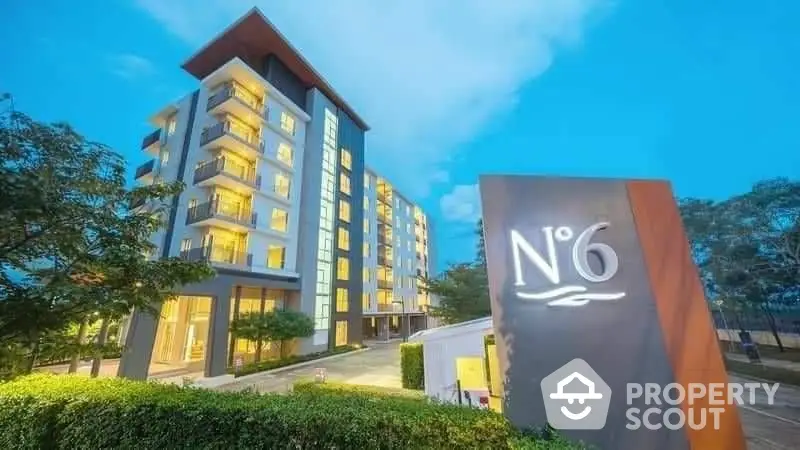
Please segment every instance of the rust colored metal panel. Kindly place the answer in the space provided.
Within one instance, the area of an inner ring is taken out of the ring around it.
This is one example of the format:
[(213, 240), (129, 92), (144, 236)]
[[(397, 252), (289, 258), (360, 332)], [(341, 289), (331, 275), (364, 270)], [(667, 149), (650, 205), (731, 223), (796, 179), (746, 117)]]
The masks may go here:
[[(668, 182), (628, 181), (627, 186), (630, 205), (648, 273), (666, 349), (673, 371), (676, 382), (685, 385), (692, 383), (727, 383), (728, 379), (712, 320), (707, 305), (702, 285), (692, 258), (678, 208)], [(720, 416), (720, 430), (715, 430), (709, 426), (699, 430), (686, 429), (692, 449), (715, 450), (745, 450), (746, 446), (738, 412), (736, 406), (714, 406), (727, 409)], [(712, 407), (708, 402), (708, 397), (703, 397), (694, 407)], [(684, 403), (682, 407), (685, 411), (688, 405)]]

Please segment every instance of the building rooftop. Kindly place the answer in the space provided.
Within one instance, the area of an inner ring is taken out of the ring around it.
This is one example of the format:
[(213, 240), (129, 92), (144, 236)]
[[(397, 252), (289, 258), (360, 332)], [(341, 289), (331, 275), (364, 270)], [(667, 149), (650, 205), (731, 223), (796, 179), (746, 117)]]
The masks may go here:
[(185, 62), (181, 67), (197, 79), (202, 80), (231, 59), (238, 57), (256, 71), (261, 58), (270, 53), (275, 54), (308, 88), (315, 87), (321, 90), (339, 108), (343, 110), (364, 130), (369, 130), (369, 126), (360, 117), (335, 91), (331, 86), (287, 40), (263, 14), (258, 8), (254, 7), (238, 20), (220, 33)]

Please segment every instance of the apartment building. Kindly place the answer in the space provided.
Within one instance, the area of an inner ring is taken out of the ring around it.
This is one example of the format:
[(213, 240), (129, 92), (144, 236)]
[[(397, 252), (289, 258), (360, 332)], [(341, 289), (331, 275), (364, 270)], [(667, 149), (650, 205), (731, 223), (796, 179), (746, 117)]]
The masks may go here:
[[(361, 342), (365, 334), (386, 336), (398, 327), (404, 301), (413, 329), (425, 326), (421, 314), (430, 301), (416, 293), (414, 274), (429, 272), (429, 252), (425, 247), (430, 233), (425, 215), (364, 165), (366, 123), (255, 7), (188, 59), (181, 67), (198, 81), (198, 89), (159, 110), (150, 120), (156, 129), (142, 140), (142, 148), (152, 159), (135, 170), (137, 183), (183, 180), (187, 189), (171, 200), (171, 207), (163, 219), (167, 226), (151, 237), (159, 252), (152, 257), (173, 257), (208, 261), (217, 273), (212, 280), (182, 287), (177, 297), (164, 302), (159, 316), (135, 310), (121, 327), (125, 348), (117, 374), (140, 380), (159, 371), (202, 370), (206, 377), (222, 375), (235, 364), (279, 355), (277, 344), (259, 345), (231, 337), (230, 322), (242, 313), (287, 309), (301, 311), (314, 319), (315, 335), (294, 344), (291, 353), (308, 353)], [(395, 235), (400, 239), (394, 247), (383, 242)], [(366, 272), (374, 273), (372, 284), (364, 284)], [(386, 307), (398, 298), (401, 310)], [(386, 334), (375, 333), (376, 326), (385, 326)], [(372, 259), (361, 255), (373, 248)], [(402, 222), (385, 222), (395, 216)], [(378, 286), (378, 268), (383, 270)]]
[(364, 176), (363, 301), (363, 328), (365, 338), (385, 339), (397, 335), (407, 336), (428, 326), (428, 309), (431, 305), (431, 298), (420, 286), (419, 277), (428, 277), (433, 273), (429, 221), (423, 210), (394, 188), (390, 182), (368, 168)]

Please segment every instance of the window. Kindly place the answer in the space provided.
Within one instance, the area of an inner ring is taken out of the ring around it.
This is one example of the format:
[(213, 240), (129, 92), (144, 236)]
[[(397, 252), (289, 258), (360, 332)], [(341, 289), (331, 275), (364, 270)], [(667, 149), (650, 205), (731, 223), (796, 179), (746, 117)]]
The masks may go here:
[(369, 310), (370, 308), (371, 301), (370, 300), (370, 293), (365, 291), (362, 295), (362, 309), (365, 310)]
[(369, 257), (369, 243), (365, 242), (363, 244), (363, 257), (365, 258)]
[(363, 269), (363, 281), (364, 283), (368, 283), (370, 280), (370, 272), (369, 268), (365, 267)]
[(341, 165), (345, 168), (349, 170), (352, 170), (352, 158), (351, 153), (347, 150), (343, 148), (341, 150)]
[(337, 280), (349, 280), (349, 260), (345, 257), (339, 257), (337, 260)]
[(345, 222), (350, 222), (350, 203), (345, 200), (339, 200), (339, 219)]
[(341, 321), (336, 321), (336, 340), (335, 344), (337, 347), (347, 345), (348, 341), (348, 324), (346, 320)]
[(370, 186), (370, 179), (368, 174), (365, 174), (364, 177), (364, 186), (365, 190), (369, 190)]
[(272, 212), (271, 223), (270, 227), (273, 230), (282, 232), (286, 232), (288, 227), (288, 215), (287, 211), (277, 208), (273, 208)]
[(338, 227), (338, 248), (342, 250), (348, 251), (350, 250), (349, 231), (343, 227)]
[(162, 148), (160, 157), (161, 159), (161, 165), (163, 166), (167, 164), (169, 160), (169, 150), (165, 148)]
[(167, 136), (170, 136), (175, 133), (177, 124), (177, 115), (173, 115), (167, 119), (166, 130)]
[(195, 209), (197, 206), (197, 200), (195, 199), (191, 199), (189, 202), (188, 206), (189, 210)]
[(367, 234), (369, 233), (369, 222), (367, 218), (364, 218), (363, 221), (363, 225), (364, 233)]
[(369, 199), (365, 194), (364, 199), (364, 210), (369, 210), (370, 203)]
[(276, 153), (276, 156), (278, 160), (291, 167), (293, 164), (293, 153), (292, 149), (288, 144), (281, 142), (278, 146)]
[(181, 242), (181, 253), (188, 252), (191, 250), (191, 239), (183, 239)]
[(277, 172), (274, 177), (274, 192), (278, 195), (288, 199), (290, 192), (290, 180), (289, 176), (281, 172)]
[(268, 250), (267, 263), (267, 267), (273, 269), (283, 269), (285, 264), (285, 247), (276, 245), (269, 245)]
[(281, 115), (281, 129), (290, 135), (295, 136), (295, 119), (289, 114), (282, 110)]
[(352, 194), (351, 193), (350, 179), (348, 175), (347, 175), (343, 173), (341, 174), (340, 175), (340, 191), (348, 195)]
[(336, 288), (336, 312), (348, 312), (348, 290), (345, 288)]

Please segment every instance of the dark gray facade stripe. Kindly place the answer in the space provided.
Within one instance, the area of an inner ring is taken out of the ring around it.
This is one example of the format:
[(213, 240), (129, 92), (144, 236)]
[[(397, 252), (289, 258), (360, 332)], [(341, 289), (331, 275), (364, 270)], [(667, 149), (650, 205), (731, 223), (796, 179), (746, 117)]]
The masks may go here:
[[(180, 158), (177, 176), (177, 181), (183, 181), (187, 158), (190, 147), (196, 112), (199, 95), (199, 90), (196, 90), (192, 96), (191, 105)], [(170, 249), (174, 231), (174, 227), (181, 194), (178, 194), (173, 198), (171, 212), (170, 210), (169, 224), (166, 232), (165, 241), (162, 251), (162, 257), (165, 258), (169, 256)]]

